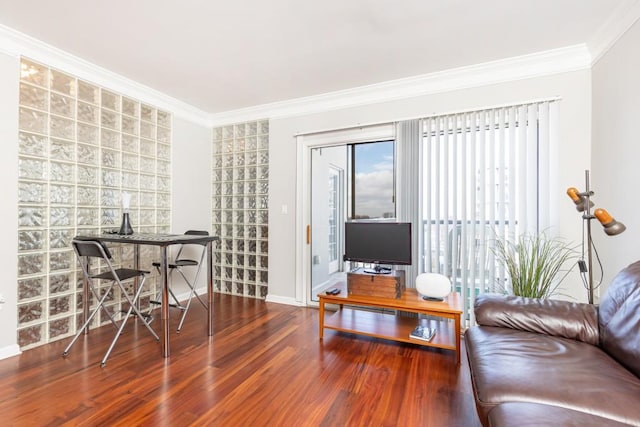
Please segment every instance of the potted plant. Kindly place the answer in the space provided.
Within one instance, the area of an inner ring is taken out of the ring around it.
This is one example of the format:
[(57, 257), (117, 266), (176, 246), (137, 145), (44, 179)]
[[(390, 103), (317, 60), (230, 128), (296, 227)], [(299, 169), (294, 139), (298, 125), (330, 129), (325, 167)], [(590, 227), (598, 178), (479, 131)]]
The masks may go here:
[(562, 270), (565, 263), (574, 260), (577, 254), (574, 248), (560, 238), (548, 236), (544, 232), (533, 234), (526, 233), (520, 236), (516, 242), (506, 242), (497, 238), (494, 250), (497, 259), (504, 264), (510, 279), (510, 290), (513, 295), (534, 298), (548, 298), (556, 294), (559, 286), (570, 270)]

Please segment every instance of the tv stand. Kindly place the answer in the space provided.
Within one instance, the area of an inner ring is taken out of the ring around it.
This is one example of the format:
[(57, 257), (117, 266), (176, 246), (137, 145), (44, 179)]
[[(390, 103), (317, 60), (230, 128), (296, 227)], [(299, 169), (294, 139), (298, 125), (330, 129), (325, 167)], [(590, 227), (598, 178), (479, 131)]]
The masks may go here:
[[(460, 346), (462, 299), (458, 293), (452, 293), (442, 302), (424, 301), (414, 288), (404, 290), (400, 298), (389, 298), (361, 295), (347, 294), (343, 285), (336, 286), (343, 291), (335, 295), (319, 294), (319, 338), (323, 339), (325, 329), (357, 334), (425, 346), (435, 347), (443, 349), (454, 350), (456, 362), (460, 365)], [(432, 317), (425, 326), (435, 330), (435, 335), (428, 340), (410, 337), (420, 320), (413, 317), (361, 309), (370, 308), (409, 312)], [(335, 304), (340, 306), (338, 311), (325, 315), (325, 304)]]

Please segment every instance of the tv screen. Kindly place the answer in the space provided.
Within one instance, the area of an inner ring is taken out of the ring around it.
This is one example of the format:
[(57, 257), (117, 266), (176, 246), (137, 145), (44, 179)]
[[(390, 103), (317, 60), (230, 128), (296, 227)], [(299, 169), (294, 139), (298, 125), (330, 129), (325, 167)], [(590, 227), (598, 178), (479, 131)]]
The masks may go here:
[(346, 222), (345, 227), (345, 249), (344, 260), (348, 261), (379, 264), (404, 265), (411, 265), (412, 261), (411, 252), (411, 223), (371, 222)]

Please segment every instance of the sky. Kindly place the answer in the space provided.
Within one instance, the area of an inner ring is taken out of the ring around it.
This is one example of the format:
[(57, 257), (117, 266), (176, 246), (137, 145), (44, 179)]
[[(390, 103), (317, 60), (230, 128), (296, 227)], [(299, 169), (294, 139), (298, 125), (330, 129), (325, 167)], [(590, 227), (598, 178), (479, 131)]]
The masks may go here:
[(358, 144), (356, 148), (356, 197), (357, 215), (367, 215), (371, 217), (382, 217), (383, 213), (394, 212), (393, 195), (393, 160), (393, 142), (380, 143)]

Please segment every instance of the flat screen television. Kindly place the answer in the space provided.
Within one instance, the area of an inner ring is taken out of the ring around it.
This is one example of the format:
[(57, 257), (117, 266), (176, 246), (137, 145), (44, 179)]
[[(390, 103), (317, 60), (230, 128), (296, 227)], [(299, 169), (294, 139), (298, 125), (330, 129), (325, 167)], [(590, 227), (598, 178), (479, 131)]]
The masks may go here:
[(349, 261), (376, 264), (375, 272), (386, 272), (379, 265), (412, 265), (411, 236), (411, 223), (387, 222), (346, 222), (345, 227), (345, 249), (344, 260)]

